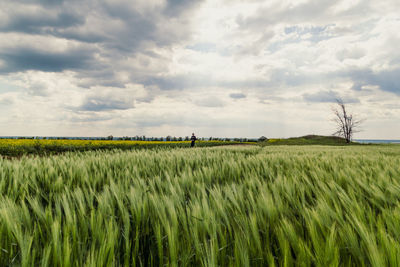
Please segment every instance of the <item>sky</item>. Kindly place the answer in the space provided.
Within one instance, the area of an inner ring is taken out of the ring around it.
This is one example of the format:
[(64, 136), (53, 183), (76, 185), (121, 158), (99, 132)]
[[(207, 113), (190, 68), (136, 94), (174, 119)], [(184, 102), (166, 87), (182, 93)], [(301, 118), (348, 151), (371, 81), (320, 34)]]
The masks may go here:
[(363, 122), (355, 138), (386, 139), (400, 139), (400, 0), (270, 0), (266, 1), (250, 0), (64, 0), (1, 0), (0, 6), (0, 136), (136, 136), (189, 136), (192, 132), (201, 137), (290, 137), (310, 134), (331, 135), (336, 130), (332, 109), (337, 98), (342, 99), (350, 111)]

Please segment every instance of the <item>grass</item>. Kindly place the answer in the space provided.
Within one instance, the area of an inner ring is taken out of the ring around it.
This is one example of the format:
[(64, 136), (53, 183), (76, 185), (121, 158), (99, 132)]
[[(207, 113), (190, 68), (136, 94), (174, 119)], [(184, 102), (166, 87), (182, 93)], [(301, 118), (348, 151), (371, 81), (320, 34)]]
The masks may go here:
[(69, 152), (53, 157), (23, 157), (17, 160), (0, 159), (0, 266), (268, 266), (400, 266), (400, 146), (352, 146), (348, 147), (312, 146), (222, 147), (187, 149), (117, 150), (107, 151)]
[[(347, 144), (345, 139), (340, 137), (334, 136), (327, 136), (311, 135), (308, 135), (300, 137), (295, 137), (284, 139), (269, 139), (268, 141), (260, 143), (264, 146), (271, 145), (326, 145), (337, 146), (348, 145), (350, 144)], [(362, 144), (351, 142), (350, 145), (361, 145)]]

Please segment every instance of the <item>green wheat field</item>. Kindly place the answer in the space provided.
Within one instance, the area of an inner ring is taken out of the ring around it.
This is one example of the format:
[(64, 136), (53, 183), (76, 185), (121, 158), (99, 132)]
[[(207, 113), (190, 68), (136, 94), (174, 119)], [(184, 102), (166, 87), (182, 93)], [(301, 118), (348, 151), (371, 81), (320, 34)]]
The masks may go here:
[(203, 148), (167, 148), (124, 151), (120, 150), (102, 151), (71, 152), (49, 157), (24, 156), (16, 159), (0, 159), (0, 266), (400, 266), (400, 146), (393, 145), (375, 146), (239, 146)]

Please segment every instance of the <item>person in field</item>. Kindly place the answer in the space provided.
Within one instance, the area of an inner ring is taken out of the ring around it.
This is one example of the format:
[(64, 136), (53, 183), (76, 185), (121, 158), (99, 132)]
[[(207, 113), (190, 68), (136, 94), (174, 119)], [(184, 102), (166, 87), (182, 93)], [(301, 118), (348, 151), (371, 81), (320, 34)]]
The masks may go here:
[(194, 133), (192, 133), (191, 140), (191, 147), (194, 147), (195, 146), (195, 142), (197, 139)]

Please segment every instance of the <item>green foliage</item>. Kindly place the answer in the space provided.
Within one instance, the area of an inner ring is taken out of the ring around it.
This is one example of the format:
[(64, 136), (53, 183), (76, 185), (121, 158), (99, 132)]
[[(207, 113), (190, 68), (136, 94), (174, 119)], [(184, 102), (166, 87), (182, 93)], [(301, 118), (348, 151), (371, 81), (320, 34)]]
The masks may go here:
[(190, 149), (171, 149), (159, 148), (150, 150), (69, 152), (53, 157), (24, 157), (12, 160), (0, 159), (0, 266), (343, 266), (400, 266), (400, 154), (399, 145), (387, 146), (362, 146), (338, 147), (316, 146), (223, 147)]
[[(289, 138), (285, 139), (269, 139), (265, 140), (268, 142), (263, 142), (260, 144), (264, 146), (269, 145), (330, 145), (334, 146), (349, 145), (344, 138), (339, 137), (335, 136), (326, 136), (312, 135), (308, 135), (306, 136)], [(349, 143), (352, 145), (360, 145), (362, 144), (354, 143)]]
[(263, 142), (268, 141), (268, 138), (264, 136), (262, 136), (259, 138), (258, 139), (259, 142)]

